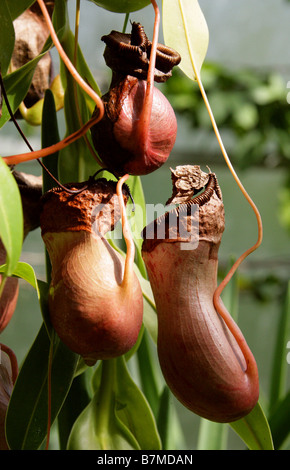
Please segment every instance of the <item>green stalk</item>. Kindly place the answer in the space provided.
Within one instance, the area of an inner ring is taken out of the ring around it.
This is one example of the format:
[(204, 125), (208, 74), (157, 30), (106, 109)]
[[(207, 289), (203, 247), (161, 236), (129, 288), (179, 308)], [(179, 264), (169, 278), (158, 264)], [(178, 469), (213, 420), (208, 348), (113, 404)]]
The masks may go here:
[(100, 393), (95, 395), (98, 396), (98, 407), (99, 411), (97, 423), (96, 424), (98, 428), (98, 432), (101, 448), (104, 450), (109, 449), (109, 443), (106, 437), (110, 436), (109, 430), (111, 413), (111, 409), (113, 405), (112, 400), (112, 391), (114, 387), (115, 374), (116, 366), (116, 359), (111, 359), (109, 360), (102, 360), (101, 380), (99, 392)]

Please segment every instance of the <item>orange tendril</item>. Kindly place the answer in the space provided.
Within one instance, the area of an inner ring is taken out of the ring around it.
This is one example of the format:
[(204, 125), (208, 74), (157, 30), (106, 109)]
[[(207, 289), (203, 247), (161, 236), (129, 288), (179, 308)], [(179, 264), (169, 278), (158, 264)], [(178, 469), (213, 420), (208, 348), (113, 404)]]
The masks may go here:
[(148, 136), (151, 116), (153, 98), (154, 84), (154, 78), (158, 38), (160, 22), (160, 13), (159, 9), (155, 0), (151, 0), (155, 13), (154, 27), (153, 31), (152, 46), (150, 56), (146, 85), (146, 89), (143, 107), (139, 119), (137, 130), (140, 151), (142, 154), (146, 152), (147, 136)]
[(49, 29), (52, 40), (62, 60), (74, 79), (79, 85), (92, 99), (95, 103), (98, 109), (98, 113), (94, 113), (93, 117), (77, 131), (56, 144), (46, 148), (36, 151), (7, 157), (3, 157), (3, 159), (7, 164), (12, 165), (17, 164), (35, 159), (44, 157), (54, 153), (64, 148), (85, 135), (90, 128), (99, 121), (101, 120), (104, 114), (104, 106), (101, 98), (83, 79), (79, 74), (74, 66), (66, 54), (57, 36), (49, 14), (43, 0), (37, 0), (38, 3), (46, 23)]

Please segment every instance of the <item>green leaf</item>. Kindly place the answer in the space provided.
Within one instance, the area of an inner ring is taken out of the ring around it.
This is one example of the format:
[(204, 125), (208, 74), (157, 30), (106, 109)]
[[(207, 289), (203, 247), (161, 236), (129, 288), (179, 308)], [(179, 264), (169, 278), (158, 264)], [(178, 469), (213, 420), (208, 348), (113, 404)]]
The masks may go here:
[[(227, 448), (228, 426), (227, 424), (214, 422), (201, 418), (198, 436), (197, 448), (200, 450), (224, 450)], [(222, 295), (222, 299), (225, 306), (235, 321), (238, 321), (239, 292), (238, 285), (238, 271), (234, 274)], [(229, 261), (229, 265), (226, 270), (228, 272), (236, 260), (231, 257)]]
[(88, 392), (88, 384), (87, 375), (90, 375), (93, 371), (91, 367), (87, 367), (85, 371), (74, 378), (73, 382), (65, 401), (58, 416), (58, 426), (60, 446), (60, 450), (65, 450), (67, 446), (67, 442), (72, 428), (74, 423), (80, 414), (83, 410), (89, 403), (91, 399)]
[(155, 416), (156, 416), (159, 409), (160, 393), (161, 385), (164, 385), (164, 380), (161, 374), (160, 368), (158, 366), (158, 358), (153, 356), (153, 352), (151, 346), (150, 339), (148, 336), (148, 332), (145, 330), (140, 344), (137, 352), (137, 356), (139, 371), (140, 381), (142, 385), (142, 389), (146, 397)]
[[(47, 435), (48, 415), (48, 359), (50, 348), (50, 340), (45, 325), (43, 324), (21, 368), (12, 393), (8, 409), (6, 420), (6, 429), (8, 444), (12, 450), (38, 450)], [(57, 338), (53, 345), (53, 355), (51, 375), (52, 386), (51, 391), (52, 398), (51, 407), (51, 423), (55, 419), (63, 403), (71, 385), (78, 360), (78, 356), (68, 350)]]
[(144, 395), (132, 379), (127, 368), (124, 357), (117, 358), (116, 377), (116, 415), (128, 428), (133, 434), (142, 450), (159, 450), (161, 447), (160, 439), (157, 430), (153, 414)]
[[(64, 183), (75, 181), (85, 181), (100, 168), (89, 149), (84, 139), (81, 138), (59, 152), (59, 172), (60, 180)], [(61, 68), (61, 75), (65, 92), (65, 96), (64, 107), (66, 123), (66, 134), (67, 136), (78, 130), (91, 116), (93, 109), (92, 101), (87, 95), (79, 86), (75, 84), (74, 79), (66, 68), (62, 63)], [(79, 48), (78, 49), (78, 60), (81, 65), (78, 69), (95, 89), (95, 91), (99, 92), (98, 88), (91, 75)], [(69, 30), (64, 39), (62, 45), (68, 57), (73, 61), (74, 49), (74, 34)], [(90, 141), (90, 136), (88, 133), (87, 137)], [(76, 97), (79, 102), (77, 107)], [(80, 117), (78, 113), (78, 105), (79, 107)]]
[(163, 31), (165, 44), (179, 52), (182, 58), (179, 68), (192, 80), (196, 80), (193, 63), (199, 73), (207, 52), (209, 39), (209, 34), (206, 22), (197, 0), (170, 0), (172, 1), (163, 0), (162, 4), (163, 26)]
[(237, 421), (230, 423), (230, 425), (232, 428), (240, 437), (245, 443), (250, 450), (274, 450), (272, 437), (270, 427), (265, 415), (260, 404), (258, 402), (253, 410), (245, 417)]
[(287, 437), (289, 436), (290, 432), (289, 418), (290, 414), (290, 390), (282, 400), (281, 400), (272, 413), (269, 418), (269, 423), (271, 430), (273, 438), (275, 449), (279, 449), (283, 444)]
[(96, 392), (91, 402), (78, 418), (74, 425), (69, 439), (68, 448), (70, 450), (160, 450), (160, 442), (152, 412), (144, 396), (130, 376), (123, 356), (102, 362), (96, 372), (94, 379)]
[[(7, 74), (3, 79), (4, 84), (8, 99), (13, 113), (15, 113), (21, 103), (24, 99), (29, 89), (34, 73), (36, 67), (39, 61), (49, 50), (53, 46), (50, 36), (45, 44), (41, 53), (36, 57), (15, 71), (10, 74)], [(55, 5), (54, 22), (54, 26), (59, 38), (63, 36), (65, 32), (65, 16), (63, 12), (63, 1), (59, 0)], [(2, 115), (0, 119), (0, 128), (3, 127), (6, 122), (10, 120), (10, 115), (5, 103), (3, 103)], [(18, 1), (16, 0), (15, 5)]]
[(167, 386), (165, 385), (159, 400), (159, 406), (157, 422), (161, 440), (162, 442), (162, 450), (177, 450), (186, 449), (186, 444), (184, 434), (181, 425), (179, 421), (179, 417), (174, 406), (171, 392)]
[(9, 0), (8, 3), (9, 4), (9, 8), (12, 19), (13, 20), (15, 19), (21, 14), (35, 2), (35, 0)]
[[(43, 106), (41, 136), (42, 148), (48, 147), (56, 143), (60, 140), (59, 136), (56, 109), (53, 94), (50, 90), (46, 90)], [(46, 157), (43, 162), (48, 171), (58, 180), (58, 152)], [(43, 169), (42, 173), (43, 179), (43, 193), (44, 193), (56, 186), (54, 179)], [(47, 251), (45, 248), (46, 268), (46, 277), (48, 282), (50, 282), (51, 276), (51, 262)]]
[(150, 4), (150, 0), (89, 0), (91, 1), (97, 5), (107, 10), (118, 13), (128, 13), (139, 10), (145, 7)]
[[(38, 283), (33, 267), (27, 263), (23, 262), (18, 262), (15, 268), (11, 274), (11, 276), (15, 276), (25, 280), (26, 281), (36, 289), (38, 297), (40, 298), (40, 294), (39, 290)], [(6, 265), (2, 265), (1, 267), (0, 265), (0, 273), (4, 273), (6, 269)]]
[[(42, 53), (41, 55), (26, 64), (10, 74), (6, 75), (3, 80), (8, 99), (13, 113), (15, 113), (21, 103), (25, 97), (29, 89), (33, 76), (35, 68), (38, 62), (43, 55)], [(10, 120), (10, 115), (5, 103), (3, 103), (2, 116), (0, 120), (0, 128), (3, 127), (6, 122)]]
[(289, 365), (283, 358), (287, 349), (287, 342), (290, 336), (290, 280), (289, 282), (284, 301), (284, 304), (280, 314), (280, 320), (279, 322), (274, 353), (274, 358), (272, 368), (270, 395), (270, 406), (269, 404), (270, 414), (274, 410), (277, 404), (283, 398), (286, 391), (287, 375), (288, 375)]
[(143, 322), (146, 329), (149, 333), (154, 342), (157, 344), (157, 326), (158, 328), (156, 309), (154, 298), (151, 286), (149, 280), (145, 279), (138, 268), (136, 264), (134, 264), (134, 269), (140, 283), (143, 295), (143, 306), (144, 310), (143, 315)]
[(9, 168), (0, 156), (0, 237), (5, 247), (7, 255), (6, 262), (6, 276), (10, 276), (16, 266), (21, 254), (23, 239), (23, 218), (21, 198), (17, 184)]
[[(50, 89), (46, 90), (43, 107), (42, 123), (41, 132), (41, 144), (42, 148), (48, 147), (60, 141), (57, 119), (54, 97)], [(52, 175), (56, 178), (58, 178), (58, 153), (52, 154), (46, 157), (43, 162)], [(57, 184), (55, 182), (45, 170), (43, 170), (43, 191), (44, 193), (49, 190)]]
[(7, 4), (6, 0), (1, 0), (0, 5), (0, 22), (1, 26), (0, 31), (0, 42), (1, 46), (0, 51), (0, 70), (3, 77), (7, 72), (13, 52), (15, 39), (15, 34), (13, 24)]

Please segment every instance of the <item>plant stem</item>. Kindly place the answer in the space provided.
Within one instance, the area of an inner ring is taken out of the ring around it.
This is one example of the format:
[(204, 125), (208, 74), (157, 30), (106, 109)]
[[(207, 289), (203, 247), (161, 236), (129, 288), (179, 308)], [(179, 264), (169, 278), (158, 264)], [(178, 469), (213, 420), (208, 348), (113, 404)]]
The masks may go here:
[(100, 120), (103, 115), (104, 110), (103, 103), (101, 99), (97, 93), (89, 86), (79, 74), (67, 56), (63, 49), (55, 31), (49, 14), (43, 0), (37, 0), (40, 7), (45, 20), (50, 32), (51, 37), (56, 48), (60, 56), (73, 77), (76, 81), (82, 88), (93, 100), (99, 108), (99, 114)]

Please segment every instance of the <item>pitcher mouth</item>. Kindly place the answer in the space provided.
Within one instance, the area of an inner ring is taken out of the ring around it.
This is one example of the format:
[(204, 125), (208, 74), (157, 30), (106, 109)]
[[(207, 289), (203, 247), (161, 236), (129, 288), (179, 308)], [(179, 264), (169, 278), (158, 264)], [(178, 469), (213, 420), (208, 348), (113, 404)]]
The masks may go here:
[(144, 228), (142, 232), (143, 244), (142, 251), (152, 251), (159, 242), (182, 242), (191, 243), (191, 245), (196, 247), (198, 243), (199, 233), (199, 209), (211, 200), (214, 194), (215, 194), (222, 204), (222, 195), (215, 173), (208, 173), (208, 180), (204, 187), (195, 191), (197, 194), (191, 199), (180, 204), (175, 208), (158, 217)]

